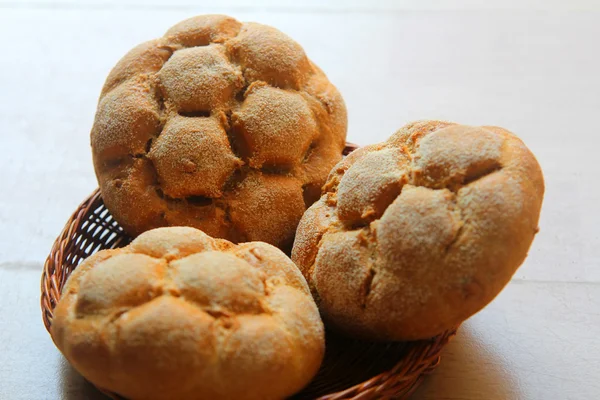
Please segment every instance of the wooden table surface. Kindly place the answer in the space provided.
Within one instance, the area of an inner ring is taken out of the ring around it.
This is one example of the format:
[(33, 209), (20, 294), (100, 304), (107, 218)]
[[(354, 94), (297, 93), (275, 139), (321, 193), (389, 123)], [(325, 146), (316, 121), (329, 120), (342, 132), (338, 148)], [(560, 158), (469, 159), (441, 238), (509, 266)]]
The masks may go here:
[(0, 199), (0, 400), (103, 398), (66, 363), (43, 328), (39, 308), (39, 281), (42, 265), (52, 242), (77, 204), (96, 187), (89, 146), (89, 134), (101, 85), (113, 64), (132, 46), (159, 35), (179, 20), (201, 13), (228, 13), (240, 19), (271, 24), (294, 37), (344, 94), (349, 113), (349, 140), (362, 144), (381, 141), (407, 122), (419, 119), (445, 119), (463, 123), (505, 126), (520, 136), (537, 156), (545, 174), (547, 189), (538, 233), (527, 260), (504, 291), (487, 308), (466, 322), (453, 342), (445, 349), (441, 365), (413, 397), (417, 399), (600, 399), (600, 122), (600, 5), (593, 1), (420, 1), (273, 1), (227, 0), (200, 7), (196, 1), (12, 1), (0, 0), (0, 175), (2, 192)]

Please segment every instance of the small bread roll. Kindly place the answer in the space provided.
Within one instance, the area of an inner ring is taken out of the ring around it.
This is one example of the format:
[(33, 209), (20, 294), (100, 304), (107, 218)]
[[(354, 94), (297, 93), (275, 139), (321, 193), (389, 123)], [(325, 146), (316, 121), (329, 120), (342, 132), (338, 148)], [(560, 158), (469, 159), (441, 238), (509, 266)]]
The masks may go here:
[(406, 125), (384, 143), (368, 146), (352, 153), (332, 170), (322, 196), (304, 215), (297, 232), (292, 257), (307, 279), (325, 322), (345, 333), (364, 338), (386, 340), (414, 340), (432, 337), (459, 324), (489, 303), (501, 290), (524, 260), (536, 232), (544, 190), (543, 176), (537, 161), (522, 141), (506, 130), (496, 127), (473, 127), (438, 121), (426, 121)]
[(324, 328), (306, 282), (291, 260), (275, 247), (258, 242), (235, 245), (224, 240), (213, 239), (197, 229), (177, 227), (156, 229), (144, 233), (125, 248), (101, 251), (88, 258), (69, 277), (55, 310), (51, 333), (54, 342), (69, 361), (84, 377), (97, 386), (130, 399), (279, 399), (295, 393), (308, 383), (318, 370), (324, 353)]
[(130, 235), (135, 236), (147, 230), (164, 226), (193, 226), (212, 236), (236, 242), (263, 241), (290, 252), (297, 226), (306, 208), (319, 198), (320, 190), (333, 166), (340, 161), (345, 144), (347, 117), (343, 98), (321, 70), (311, 62), (300, 45), (277, 29), (256, 23), (243, 23), (225, 15), (201, 15), (183, 21), (170, 28), (163, 37), (139, 45), (126, 54), (111, 71), (102, 90), (91, 134), (91, 144), (95, 170), (104, 201), (111, 214)]

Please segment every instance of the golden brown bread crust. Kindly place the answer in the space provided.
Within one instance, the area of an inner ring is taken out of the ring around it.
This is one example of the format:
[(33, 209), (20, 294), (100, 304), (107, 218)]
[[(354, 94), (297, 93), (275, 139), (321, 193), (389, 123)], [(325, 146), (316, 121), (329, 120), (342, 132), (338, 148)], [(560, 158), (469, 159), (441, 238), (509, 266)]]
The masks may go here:
[[(243, 23), (223, 15), (203, 15), (186, 20), (171, 28), (162, 38), (139, 45), (122, 58), (109, 74), (101, 94), (91, 137), (95, 170), (106, 206), (127, 232), (134, 236), (159, 226), (194, 226), (213, 236), (238, 242), (264, 241), (289, 251), (296, 227), (305, 209), (318, 199), (319, 191), (332, 167), (340, 160), (345, 141), (347, 118), (343, 99), (321, 70), (310, 61), (297, 43), (274, 28), (254, 23)], [(263, 210), (259, 218), (243, 210), (256, 208)]]
[(332, 170), (320, 200), (307, 210), (299, 225), (291, 257), (305, 275), (325, 322), (344, 332), (365, 338), (389, 340), (411, 340), (431, 337), (455, 326), (488, 304), (502, 289), (525, 258), (537, 229), (544, 188), (542, 172), (535, 158), (522, 141), (506, 130), (496, 127), (472, 127), (437, 121), (424, 121), (406, 125), (384, 143), (368, 146), (352, 153)]
[(141, 235), (126, 248), (101, 251), (88, 258), (72, 273), (63, 290), (61, 298), (55, 310), (51, 331), (53, 341), (74, 367), (87, 379), (99, 387), (133, 399), (280, 399), (295, 393), (310, 381), (319, 368), (324, 352), (324, 328), (304, 278), (288, 257), (275, 247), (259, 242), (236, 245), (224, 240), (214, 239), (193, 228), (176, 227), (151, 230)]

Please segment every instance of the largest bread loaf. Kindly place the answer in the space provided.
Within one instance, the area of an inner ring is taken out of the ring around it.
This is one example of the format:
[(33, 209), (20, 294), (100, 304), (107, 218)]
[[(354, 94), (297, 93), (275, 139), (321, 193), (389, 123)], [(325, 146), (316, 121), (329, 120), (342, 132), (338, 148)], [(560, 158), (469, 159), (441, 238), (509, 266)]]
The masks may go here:
[(139, 45), (122, 58), (110, 73), (102, 90), (91, 136), (94, 164), (104, 201), (114, 218), (133, 236), (160, 226), (186, 225), (201, 229), (210, 235), (238, 242), (259, 240), (290, 249), (296, 227), (305, 209), (315, 201), (330, 169), (340, 160), (345, 141), (347, 119), (345, 105), (340, 95), (321, 70), (310, 61), (297, 43), (276, 29), (255, 23), (242, 23), (227, 16), (207, 15), (188, 19), (174, 26), (161, 38)]

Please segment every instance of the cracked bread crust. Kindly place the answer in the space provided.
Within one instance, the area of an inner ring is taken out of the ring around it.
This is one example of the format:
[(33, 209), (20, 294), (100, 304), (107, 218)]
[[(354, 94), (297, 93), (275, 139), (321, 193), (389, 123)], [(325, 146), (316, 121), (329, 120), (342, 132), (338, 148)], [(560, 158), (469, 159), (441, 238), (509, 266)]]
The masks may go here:
[(122, 58), (110, 73), (102, 90), (91, 136), (91, 142), (95, 169), (104, 202), (116, 220), (133, 236), (153, 228), (164, 226), (193, 226), (211, 235), (236, 242), (263, 241), (287, 250), (291, 248), (296, 227), (305, 209), (318, 199), (319, 191), (332, 167), (340, 160), (345, 143), (347, 117), (343, 98), (321, 70), (310, 61), (297, 43), (276, 29), (255, 23), (243, 23), (224, 15), (203, 15), (186, 20), (169, 29), (163, 37), (139, 45)]
[(304, 278), (289, 258), (274, 246), (259, 242), (236, 245), (224, 240), (211, 238), (199, 230), (185, 227), (153, 229), (141, 235), (125, 248), (101, 251), (86, 259), (69, 277), (55, 310), (51, 334), (56, 345), (74, 367), (87, 379), (99, 387), (132, 399), (282, 399), (296, 392), (309, 382), (319, 368), (324, 352), (324, 328)]
[(356, 150), (333, 169), (324, 188), (321, 199), (308, 209), (299, 225), (291, 257), (307, 279), (325, 322), (343, 332), (363, 338), (387, 340), (414, 340), (432, 337), (457, 325), (484, 307), (501, 291), (524, 260), (537, 230), (544, 189), (542, 172), (535, 158), (521, 140), (506, 130), (496, 127), (473, 127), (438, 121), (421, 121), (404, 126), (385, 142)]

